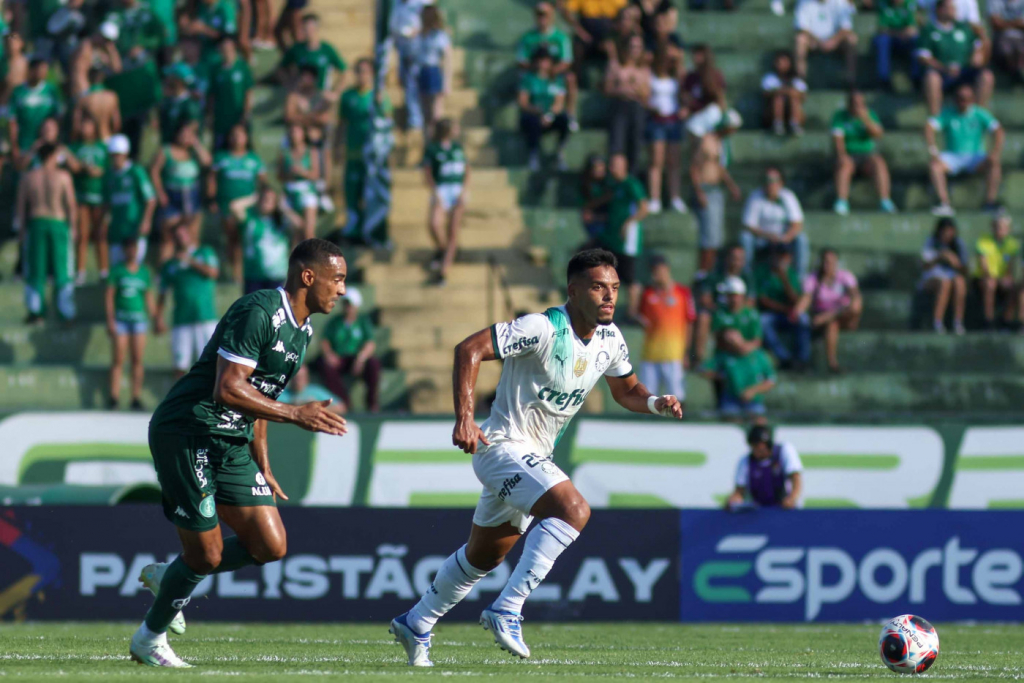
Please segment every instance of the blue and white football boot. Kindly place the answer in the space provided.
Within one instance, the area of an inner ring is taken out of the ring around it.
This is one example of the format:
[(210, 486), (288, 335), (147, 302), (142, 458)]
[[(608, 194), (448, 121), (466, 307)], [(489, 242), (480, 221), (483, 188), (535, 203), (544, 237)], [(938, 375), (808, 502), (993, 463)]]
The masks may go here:
[(407, 624), (407, 612), (392, 620), (388, 633), (395, 635), (395, 640), (403, 646), (408, 657), (408, 665), (418, 667), (433, 667), (429, 655), (431, 644), (432, 633), (418, 634)]
[(484, 629), (492, 632), (496, 643), (503, 650), (507, 651), (515, 656), (525, 659), (530, 657), (530, 650), (523, 639), (521, 623), (524, 619), (520, 614), (495, 610), (488, 608), (482, 612), (479, 622)]

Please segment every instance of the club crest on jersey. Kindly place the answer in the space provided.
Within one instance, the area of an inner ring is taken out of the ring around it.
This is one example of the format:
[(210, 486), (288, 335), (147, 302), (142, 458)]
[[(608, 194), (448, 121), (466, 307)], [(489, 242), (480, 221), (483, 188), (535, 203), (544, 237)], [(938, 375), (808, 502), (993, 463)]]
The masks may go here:
[(610, 354), (606, 351), (603, 350), (599, 352), (595, 361), (595, 369), (599, 374), (603, 374), (610, 364)]
[(582, 357), (576, 360), (573, 372), (576, 377), (581, 377), (585, 372), (588, 365), (588, 360)]

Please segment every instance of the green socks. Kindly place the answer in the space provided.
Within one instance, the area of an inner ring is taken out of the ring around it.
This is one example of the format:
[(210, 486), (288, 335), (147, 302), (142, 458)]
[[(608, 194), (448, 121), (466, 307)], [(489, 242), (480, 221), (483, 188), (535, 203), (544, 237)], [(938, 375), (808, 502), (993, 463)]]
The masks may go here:
[(237, 536), (232, 536), (224, 539), (220, 565), (211, 573), (216, 574), (233, 571), (256, 563), (255, 559), (250, 555)]

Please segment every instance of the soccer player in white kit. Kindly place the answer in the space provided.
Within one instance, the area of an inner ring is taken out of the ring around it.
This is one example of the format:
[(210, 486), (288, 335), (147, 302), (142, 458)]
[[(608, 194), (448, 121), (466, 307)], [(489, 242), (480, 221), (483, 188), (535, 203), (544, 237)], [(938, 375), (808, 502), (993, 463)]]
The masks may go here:
[[(612, 322), (619, 286), (615, 255), (598, 248), (577, 253), (568, 264), (568, 303), (483, 330), (462, 341), (455, 349), (454, 396), (456, 419), (452, 443), (473, 456), (473, 468), (484, 488), (475, 512), (468, 542), (446, 560), (422, 599), (408, 612), (392, 620), (390, 631), (406, 650), (410, 666), (433, 666), (428, 653), (433, 625), (469, 593), (475, 584), (501, 563), (535, 517), (541, 521), (527, 535), (522, 556), (500, 595), (481, 615), (480, 622), (501, 648), (523, 659), (531, 655), (521, 633), (522, 608), (529, 594), (545, 579), (559, 555), (575, 541), (589, 520), (590, 507), (566, 475), (551, 459), (558, 437), (603, 374), (617, 403), (631, 411), (682, 419), (682, 406), (675, 396), (653, 396), (636, 378), (622, 334)], [(481, 361), (505, 360), (490, 418), (480, 426), (475, 423), (473, 394)]]

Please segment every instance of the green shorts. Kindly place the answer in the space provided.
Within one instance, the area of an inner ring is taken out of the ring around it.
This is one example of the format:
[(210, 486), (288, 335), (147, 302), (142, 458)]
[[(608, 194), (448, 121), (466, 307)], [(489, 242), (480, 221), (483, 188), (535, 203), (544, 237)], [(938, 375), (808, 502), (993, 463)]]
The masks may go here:
[(179, 527), (198, 532), (213, 530), (219, 523), (216, 508), (217, 504), (242, 507), (264, 505), (275, 506), (276, 501), (261, 472), (251, 456), (248, 445), (244, 440), (207, 435), (186, 435), (177, 433), (149, 431), (149, 444), (162, 492), (163, 511), (168, 520)]

